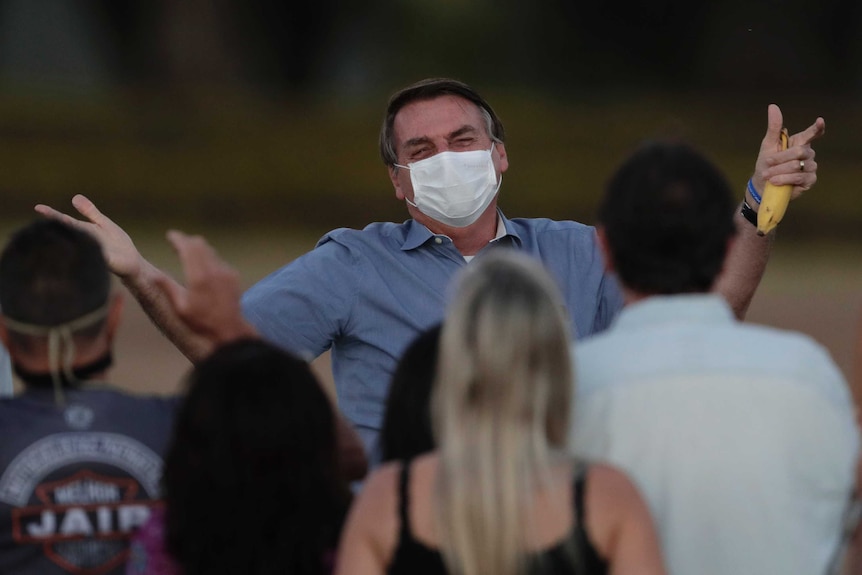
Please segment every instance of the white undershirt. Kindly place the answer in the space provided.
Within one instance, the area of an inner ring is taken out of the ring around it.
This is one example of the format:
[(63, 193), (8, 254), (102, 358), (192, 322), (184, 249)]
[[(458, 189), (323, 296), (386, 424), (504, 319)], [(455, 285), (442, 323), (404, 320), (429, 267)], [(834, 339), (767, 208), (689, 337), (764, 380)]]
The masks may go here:
[[(496, 236), (488, 243), (498, 240), (506, 235), (506, 229), (502, 219), (498, 214), (498, 223), (497, 227)], [(475, 256), (475, 255), (465, 255), (463, 256), (466, 262), (470, 262)]]

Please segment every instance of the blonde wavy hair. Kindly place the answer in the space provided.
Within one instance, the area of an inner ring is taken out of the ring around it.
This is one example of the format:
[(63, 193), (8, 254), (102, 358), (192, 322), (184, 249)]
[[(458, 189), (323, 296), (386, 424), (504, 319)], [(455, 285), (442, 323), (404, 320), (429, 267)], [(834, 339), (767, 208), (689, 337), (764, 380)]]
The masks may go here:
[(568, 319), (557, 286), (539, 262), (513, 250), (501, 249), (480, 256), (463, 271), (444, 321), (432, 405), (433, 426), (440, 453), (436, 495), (440, 544), (449, 572), (461, 575), (519, 575), (525, 571), (528, 522), (536, 491), (549, 483), (551, 463), (565, 451), (573, 388)]

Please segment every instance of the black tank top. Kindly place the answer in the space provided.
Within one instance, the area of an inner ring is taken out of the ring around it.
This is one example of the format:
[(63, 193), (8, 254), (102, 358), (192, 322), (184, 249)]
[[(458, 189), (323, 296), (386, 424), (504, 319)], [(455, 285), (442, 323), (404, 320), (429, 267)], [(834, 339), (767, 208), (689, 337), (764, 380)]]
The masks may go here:
[[(528, 575), (548, 575), (565, 574), (588, 575), (604, 575), (609, 572), (607, 562), (599, 556), (584, 528), (583, 503), (586, 472), (586, 466), (579, 465), (575, 475), (573, 499), (576, 518), (572, 530), (566, 538), (554, 546), (529, 556)], [(399, 489), (399, 515), (401, 524), (398, 543), (392, 560), (386, 571), (390, 575), (406, 574), (415, 575), (443, 575), (447, 573), (442, 554), (438, 550), (425, 545), (414, 538), (410, 527), (408, 490), (411, 461), (405, 461), (401, 469)]]

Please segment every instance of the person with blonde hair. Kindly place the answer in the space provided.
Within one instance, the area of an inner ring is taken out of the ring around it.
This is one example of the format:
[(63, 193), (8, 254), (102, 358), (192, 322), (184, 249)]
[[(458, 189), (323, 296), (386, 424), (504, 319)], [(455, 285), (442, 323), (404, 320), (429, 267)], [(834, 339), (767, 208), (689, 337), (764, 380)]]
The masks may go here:
[(411, 460), (383, 465), (367, 482), (350, 513), (339, 548), (336, 574), (406, 573), (509, 574), (556, 573), (664, 573), (658, 545), (649, 514), (636, 489), (623, 474), (605, 465), (586, 466), (567, 457), (567, 434), (573, 385), (567, 313), (555, 284), (539, 262), (509, 249), (496, 249), (478, 258), (461, 273), (443, 325), (432, 403), (432, 422), (438, 450)]

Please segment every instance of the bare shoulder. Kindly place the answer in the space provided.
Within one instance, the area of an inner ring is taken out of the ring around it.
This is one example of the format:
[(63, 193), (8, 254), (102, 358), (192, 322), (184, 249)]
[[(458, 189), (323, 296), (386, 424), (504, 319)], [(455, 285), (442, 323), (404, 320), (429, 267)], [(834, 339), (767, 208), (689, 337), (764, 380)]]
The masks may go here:
[(336, 564), (336, 575), (353, 574), (375, 574), (382, 573), (394, 550), (397, 536), (396, 490), (401, 464), (394, 463), (381, 466), (368, 477), (350, 510), (338, 549), (338, 560)]
[(586, 531), (599, 553), (617, 568), (616, 572), (629, 573), (629, 566), (640, 566), (631, 572), (646, 573), (663, 573), (659, 541), (650, 512), (636, 485), (623, 470), (605, 464), (594, 464), (589, 467), (586, 480), (585, 501)]
[(602, 505), (616, 503), (622, 507), (636, 500), (640, 501), (640, 495), (636, 487), (629, 477), (619, 468), (603, 463), (597, 463), (589, 465), (586, 481), (588, 498), (601, 501)]
[(357, 512), (368, 513), (379, 519), (390, 515), (390, 510), (394, 510), (397, 497), (397, 488), (402, 466), (400, 462), (391, 462), (383, 465), (373, 471), (364, 483), (354, 503), (354, 507)]

